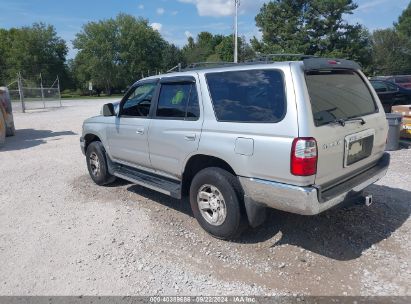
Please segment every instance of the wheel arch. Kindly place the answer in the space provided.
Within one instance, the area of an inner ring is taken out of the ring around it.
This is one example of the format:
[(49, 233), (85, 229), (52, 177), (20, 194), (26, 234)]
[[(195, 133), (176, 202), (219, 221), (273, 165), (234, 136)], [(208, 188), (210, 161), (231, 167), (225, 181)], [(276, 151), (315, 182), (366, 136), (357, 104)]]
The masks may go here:
[(86, 133), (88, 134), (84, 135), (85, 148), (85, 151), (87, 151), (87, 147), (93, 142), (97, 141), (102, 142), (101, 138), (97, 135), (93, 133)]
[(210, 167), (217, 167), (225, 170), (236, 176), (238, 176), (233, 168), (228, 162), (221, 158), (209, 155), (203, 154), (196, 154), (188, 158), (185, 164), (183, 173), (182, 174), (182, 195), (188, 195), (192, 179), (195, 175), (197, 173), (203, 169)]

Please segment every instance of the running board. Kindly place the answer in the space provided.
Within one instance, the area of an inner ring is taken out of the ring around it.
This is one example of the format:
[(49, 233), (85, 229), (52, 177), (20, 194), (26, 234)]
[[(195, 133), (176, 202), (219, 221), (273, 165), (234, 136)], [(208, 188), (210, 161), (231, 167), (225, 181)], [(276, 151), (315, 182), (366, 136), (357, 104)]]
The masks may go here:
[(150, 189), (154, 190), (178, 199), (181, 199), (181, 184), (179, 181), (166, 178), (150, 173), (130, 167), (123, 165), (114, 163), (112, 169), (114, 177), (115, 176)]

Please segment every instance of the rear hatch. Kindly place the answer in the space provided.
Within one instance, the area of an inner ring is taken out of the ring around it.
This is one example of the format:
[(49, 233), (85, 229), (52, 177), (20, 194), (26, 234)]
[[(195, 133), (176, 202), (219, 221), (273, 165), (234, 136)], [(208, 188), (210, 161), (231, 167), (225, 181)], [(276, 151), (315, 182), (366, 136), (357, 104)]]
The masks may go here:
[(309, 133), (317, 140), (318, 154), (317, 173), (314, 182), (325, 190), (353, 177), (373, 166), (383, 154), (385, 147), (387, 132), (387, 124), (378, 98), (370, 85), (355, 63), (351, 61), (340, 62), (332, 60), (318, 65), (305, 63), (305, 79), (311, 104), (313, 125)]

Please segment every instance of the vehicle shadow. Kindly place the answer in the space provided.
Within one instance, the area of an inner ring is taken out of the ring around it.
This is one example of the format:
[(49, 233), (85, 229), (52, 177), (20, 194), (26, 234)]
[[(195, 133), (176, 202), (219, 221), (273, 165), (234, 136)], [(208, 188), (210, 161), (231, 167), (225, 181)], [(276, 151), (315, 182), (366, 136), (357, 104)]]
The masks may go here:
[(411, 192), (405, 190), (378, 185), (371, 185), (365, 190), (373, 194), (374, 204), (369, 207), (361, 205), (337, 209), (333, 209), (316, 216), (303, 216), (272, 210), (268, 210), (267, 219), (264, 225), (252, 230), (247, 231), (238, 242), (246, 243), (269, 242), (271, 238), (281, 232), (281, 239), (273, 242), (272, 247), (286, 244), (293, 245), (336, 260), (350, 260), (360, 257), (362, 253), (373, 245), (387, 238), (400, 227), (409, 217), (411, 213)]
[(161, 193), (149, 189), (142, 186), (136, 185), (134, 184), (127, 188), (128, 192), (129, 191), (137, 194), (162, 205), (169, 208), (185, 214), (191, 217), (194, 217), (193, 213), (192, 213), (188, 197), (185, 197), (181, 200), (176, 199)]
[[(238, 239), (233, 242), (245, 244), (254, 244), (263, 242), (273, 247), (285, 244), (293, 245), (336, 260), (351, 260), (360, 257), (362, 253), (373, 245), (387, 238), (400, 227), (411, 215), (411, 192), (405, 190), (378, 185), (371, 185), (365, 191), (373, 194), (374, 202), (370, 207), (359, 205), (343, 208), (333, 209), (316, 216), (303, 216), (271, 209), (267, 209), (267, 219), (263, 225), (254, 229), (249, 229)], [(188, 198), (181, 201), (137, 185), (131, 185), (128, 190), (160, 204), (193, 217)], [(282, 237), (278, 240), (278, 233)]]
[(21, 150), (30, 148), (46, 143), (46, 139), (54, 137), (74, 135), (78, 134), (71, 131), (64, 131), (56, 132), (49, 130), (24, 129), (17, 129), (15, 136), (9, 137), (6, 138), (6, 142), (4, 146), (0, 148), (0, 152), (2, 151), (6, 151)]

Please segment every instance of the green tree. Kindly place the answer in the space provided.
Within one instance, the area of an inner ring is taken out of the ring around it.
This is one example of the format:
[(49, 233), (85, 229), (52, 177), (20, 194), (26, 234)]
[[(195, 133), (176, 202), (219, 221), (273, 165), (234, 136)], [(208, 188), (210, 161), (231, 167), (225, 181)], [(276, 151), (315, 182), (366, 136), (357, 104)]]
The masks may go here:
[[(234, 39), (233, 35), (223, 36), (225, 35), (214, 35), (208, 32), (203, 32), (198, 35), (196, 41), (190, 36), (187, 43), (183, 48), (183, 53), (186, 63), (205, 62), (203, 61), (214, 62), (224, 61), (231, 62), (233, 61), (234, 43)], [(254, 57), (254, 53), (250, 45), (246, 41), (244, 37), (238, 39), (239, 47), (239, 62)]]
[(385, 75), (400, 74), (411, 74), (411, 2), (400, 16), (397, 23), (394, 23), (394, 27), (386, 29), (374, 31), (372, 36), (373, 56), (373, 74)]
[(179, 64), (185, 65), (185, 59), (182, 52), (178, 47), (173, 44), (168, 44), (163, 51), (163, 61), (162, 68), (163, 68), (165, 72), (176, 66)]
[(88, 23), (83, 26), (83, 30), (76, 35), (76, 39), (73, 42), (74, 47), (79, 50), (74, 63), (74, 69), (76, 76), (83, 85), (86, 85), (88, 81), (92, 81), (94, 86), (99, 90), (103, 89), (110, 94), (113, 88), (123, 88), (139, 78), (143, 75), (152, 74), (170, 64), (163, 62), (164, 50), (170, 51), (169, 45), (161, 36), (159, 32), (155, 30), (149, 25), (148, 20), (138, 18), (125, 14), (119, 14), (115, 19), (111, 19)]
[(398, 32), (408, 38), (411, 39), (411, 1), (408, 6), (403, 12), (399, 18), (398, 23), (395, 24), (395, 27)]
[[(222, 61), (232, 62), (234, 59), (234, 39), (233, 35), (228, 35), (230, 36), (225, 36), (220, 44), (216, 46), (215, 51), (216, 53)], [(256, 56), (250, 45), (246, 41), (245, 37), (238, 37), (238, 58), (239, 62), (243, 62), (252, 58)]]
[(311, 55), (347, 57), (359, 61), (365, 65), (370, 64), (371, 45), (369, 32), (359, 24), (353, 25), (348, 24), (343, 18), (344, 15), (351, 14), (358, 6), (350, 0), (275, 0), (263, 5), (259, 13), (256, 17), (256, 23), (262, 34), (262, 40), (252, 39), (252, 44), (255, 50), (264, 53), (299, 53)]
[(377, 30), (373, 32), (372, 40), (373, 42), (373, 58), (374, 74), (387, 75), (398, 74), (402, 74), (411, 72), (411, 55), (409, 52), (409, 40), (392, 28), (389, 29)]
[(65, 63), (68, 50), (65, 41), (58, 36), (53, 26), (40, 23), (34, 23), (31, 27), (12, 28), (8, 30), (0, 29), (0, 41), (2, 41), (0, 48), (0, 68), (2, 72), (3, 82), (8, 81), (15, 78), (17, 72), (21, 72), (24, 77), (38, 77), (41, 72), (43, 79), (54, 80), (58, 74), (64, 86), (68, 78), (67, 69)]

